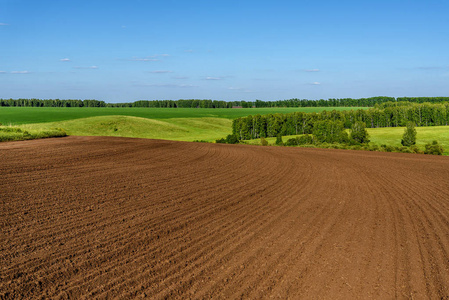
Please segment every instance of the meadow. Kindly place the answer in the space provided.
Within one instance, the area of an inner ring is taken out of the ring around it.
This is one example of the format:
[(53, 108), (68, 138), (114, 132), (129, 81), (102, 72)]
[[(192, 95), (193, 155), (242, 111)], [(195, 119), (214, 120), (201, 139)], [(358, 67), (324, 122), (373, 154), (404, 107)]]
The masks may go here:
[[(307, 112), (320, 112), (324, 110), (347, 110), (359, 108), (341, 107), (336, 108), (328, 107), (272, 108), (211, 109), (205, 108), (100, 108), (83, 107), (79, 108), (27, 107), (0, 107), (0, 123), (4, 124), (0, 128), (17, 127), (30, 133), (26, 138), (51, 136), (51, 132), (59, 137), (61, 129), (69, 135), (86, 136), (109, 136), (191, 141), (199, 140), (212, 142), (232, 133), (231, 125), (233, 119), (248, 115), (276, 113), (286, 113), (298, 111)], [(433, 126), (429, 127), (416, 127), (417, 133), (417, 146), (424, 150), (424, 145), (437, 139), (443, 147), (445, 155), (449, 155), (449, 131), (447, 126)], [(367, 128), (371, 143), (379, 146), (383, 144), (394, 146), (400, 146), (401, 138), (404, 131), (404, 127), (387, 127), (383, 128)], [(15, 135), (10, 140), (22, 139), (23, 134), (3, 130), (0, 134), (7, 141), (6, 135)], [(260, 144), (260, 139), (245, 141), (250, 144)], [(267, 138), (268, 144), (274, 144), (276, 138)], [(284, 142), (295, 136), (283, 136)]]
[[(417, 134), (416, 145), (423, 151), (425, 144), (432, 143), (432, 141), (437, 140), (444, 150), (443, 155), (449, 155), (449, 126), (429, 126), (427, 127), (415, 127)], [(368, 134), (369, 134), (370, 144), (379, 146), (384, 145), (388, 145), (396, 147), (400, 147), (402, 137), (405, 127), (386, 127), (382, 128), (367, 128)], [(251, 145), (261, 145), (260, 139), (252, 139), (244, 142)], [(269, 137), (265, 139), (270, 145), (274, 145), (277, 137)], [(297, 137), (296, 135), (282, 137), (284, 143), (289, 139)]]
[(318, 112), (335, 109), (339, 110), (358, 109), (345, 107), (335, 108), (309, 107), (299, 108), (252, 108), (230, 109), (186, 108), (117, 108), (103, 107), (99, 108), (87, 107), (75, 108), (49, 107), (0, 107), (0, 122), (5, 126), (16, 126), (29, 131), (46, 131), (61, 127), (68, 135), (91, 136), (112, 136), (192, 141), (197, 140), (214, 141), (231, 133), (232, 119), (253, 114), (286, 113), (298, 111), (309, 112)]
[(359, 109), (361, 107), (309, 107), (287, 108), (242, 108), (238, 109), (216, 108), (136, 108), (120, 107), (116, 108), (112, 107), (49, 107), (0, 107), (0, 122), (4, 125), (16, 125), (36, 123), (53, 122), (101, 116), (113, 116), (117, 115), (124, 116), (130, 116), (156, 120), (178, 118), (218, 118), (233, 119), (250, 115), (276, 113), (289, 113), (298, 111), (307, 112), (320, 112), (322, 111)]

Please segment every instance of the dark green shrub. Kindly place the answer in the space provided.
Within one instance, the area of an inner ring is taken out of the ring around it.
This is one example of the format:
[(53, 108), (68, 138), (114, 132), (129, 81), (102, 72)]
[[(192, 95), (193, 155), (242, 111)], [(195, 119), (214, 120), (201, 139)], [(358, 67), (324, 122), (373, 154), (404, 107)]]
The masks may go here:
[(310, 135), (306, 134), (301, 136), (298, 138), (297, 136), (297, 143), (300, 145), (313, 144), (313, 137)]
[(425, 145), (425, 147), (424, 154), (441, 155), (444, 153), (443, 148), (439, 145), (438, 141), (434, 140), (431, 144), (429, 143)]
[(374, 144), (375, 145), (370, 145), (369, 150), (370, 151), (379, 151), (380, 150), (378, 145)]
[(220, 143), (235, 144), (239, 143), (239, 139), (237, 135), (229, 134), (226, 138), (222, 138), (215, 141), (216, 143)]
[(381, 145), (386, 147), (382, 147), (385, 152), (393, 152), (395, 149), (395, 147), (388, 145)]
[(292, 139), (288, 139), (284, 144), (286, 146), (295, 146), (299, 145), (298, 142), (298, 138), (290, 138)]
[(231, 134), (226, 137), (226, 143), (231, 144), (237, 144), (239, 143), (239, 139), (237, 135)]
[(410, 148), (412, 152), (413, 153), (422, 154), (423, 152), (415, 145), (411, 146)]
[(262, 146), (268, 146), (268, 141), (263, 137), (261, 137), (260, 140)]

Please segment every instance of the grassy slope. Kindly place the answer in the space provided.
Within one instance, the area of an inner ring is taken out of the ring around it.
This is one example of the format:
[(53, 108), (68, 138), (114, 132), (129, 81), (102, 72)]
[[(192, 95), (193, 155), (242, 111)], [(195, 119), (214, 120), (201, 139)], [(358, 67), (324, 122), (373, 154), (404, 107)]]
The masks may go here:
[(66, 132), (62, 130), (56, 129), (52, 129), (44, 130), (38, 129), (36, 130), (32, 129), (26, 130), (22, 128), (13, 127), (5, 126), (0, 126), (0, 142), (9, 141), (16, 141), (23, 140), (36, 139), (54, 137), (59, 137), (66, 136)]
[(65, 121), (29, 124), (22, 125), (19, 127), (29, 130), (48, 130), (52, 128), (63, 128), (70, 135), (97, 136), (112, 136), (133, 137), (159, 139), (180, 140), (187, 141), (200, 140), (213, 141), (224, 136), (231, 133), (231, 128), (232, 120), (223, 118), (175, 118), (164, 120), (158, 120), (128, 116), (99, 116)]
[[(182, 108), (177, 109), (169, 108), (45, 108), (23, 107), (0, 107), (0, 123), (7, 125), (18, 125), (26, 130), (40, 131), (55, 128), (62, 128), (70, 135), (122, 136), (127, 137), (135, 137), (189, 141), (198, 140), (214, 141), (231, 133), (232, 119), (253, 114), (285, 113), (297, 111), (316, 112), (335, 109), (333, 108), (263, 108), (237, 109), (204, 109)], [(340, 110), (346, 110), (350, 108), (334, 108)]]

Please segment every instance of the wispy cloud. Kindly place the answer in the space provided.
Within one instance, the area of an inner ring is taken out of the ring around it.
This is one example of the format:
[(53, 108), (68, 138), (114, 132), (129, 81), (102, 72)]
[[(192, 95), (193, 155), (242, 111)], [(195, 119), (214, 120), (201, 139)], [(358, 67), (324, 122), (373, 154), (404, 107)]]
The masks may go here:
[(151, 73), (158, 74), (173, 73), (173, 71), (167, 70), (156, 70), (154, 71), (149, 72)]
[(422, 67), (418, 67), (415, 69), (422, 70), (438, 70), (445, 69), (444, 67), (436, 66), (420, 66)]
[(62, 62), (67, 62), (72, 61), (68, 58), (63, 58), (59, 60)]
[(136, 84), (133, 86), (142, 87), (155, 87), (172, 88), (188, 88), (197, 87), (199, 86), (188, 84)]
[(213, 77), (209, 76), (204, 79), (206, 80), (221, 80), (224, 78), (222, 77)]
[(306, 72), (320, 72), (320, 69), (307, 69), (303, 70)]
[(133, 57), (130, 59), (125, 59), (123, 60), (132, 61), (141, 61), (145, 62), (152, 61), (160, 61), (160, 57), (168, 57), (171, 55), (167, 54), (154, 54), (156, 55), (152, 55), (143, 57)]
[(86, 67), (82, 66), (77, 66), (73, 68), (78, 69), (98, 69), (98, 66), (90, 66)]
[(228, 90), (239, 91), (247, 93), (249, 93), (253, 91), (244, 88), (238, 87), (228, 87)]
[(0, 26), (9, 26), (9, 24), (5, 23), (0, 23)]
[(153, 58), (133, 58), (128, 60), (133, 61), (146, 61), (144, 62), (149, 61), (160, 61), (159, 59)]
[(23, 71), (11, 71), (11, 74), (29, 74), (32, 72), (25, 70)]
[(319, 82), (313, 82), (309, 84), (313, 85), (321, 85), (321, 83)]

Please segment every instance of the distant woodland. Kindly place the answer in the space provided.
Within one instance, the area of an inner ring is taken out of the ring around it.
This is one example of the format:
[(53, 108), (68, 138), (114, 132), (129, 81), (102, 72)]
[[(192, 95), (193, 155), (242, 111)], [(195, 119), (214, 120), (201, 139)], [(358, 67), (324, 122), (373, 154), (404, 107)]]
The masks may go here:
[(233, 122), (233, 134), (237, 136), (239, 140), (245, 140), (263, 137), (271, 137), (304, 134), (312, 134), (317, 124), (324, 122), (338, 123), (343, 128), (350, 128), (357, 122), (363, 122), (366, 128), (393, 127), (405, 126), (409, 121), (418, 126), (440, 126), (449, 124), (449, 102), (436, 103), (424, 102), (426, 103), (401, 101), (399, 102), (388, 102), (377, 104), (373, 108), (339, 111), (335, 110), (316, 113), (297, 112), (281, 114), (281, 113), (262, 115), (250, 115), (246, 117), (237, 118)]
[(399, 103), (403, 102), (418, 103), (438, 103), (449, 102), (449, 97), (397, 97), (399, 98), (381, 96), (381, 97), (360, 98), (356, 99), (348, 98), (334, 99), (332, 98), (327, 100), (321, 99), (317, 100), (301, 99), (296, 98), (287, 100), (265, 101), (258, 100), (252, 101), (226, 101), (202, 99), (204, 100), (194, 99), (166, 100), (141, 100), (133, 102), (121, 103), (107, 103), (103, 101), (95, 100), (84, 100), (70, 99), (66, 100), (54, 99), (0, 99), (0, 106), (15, 107), (140, 107), (163, 108), (250, 108), (254, 107), (258, 108), (269, 107), (372, 107), (386, 103)]

